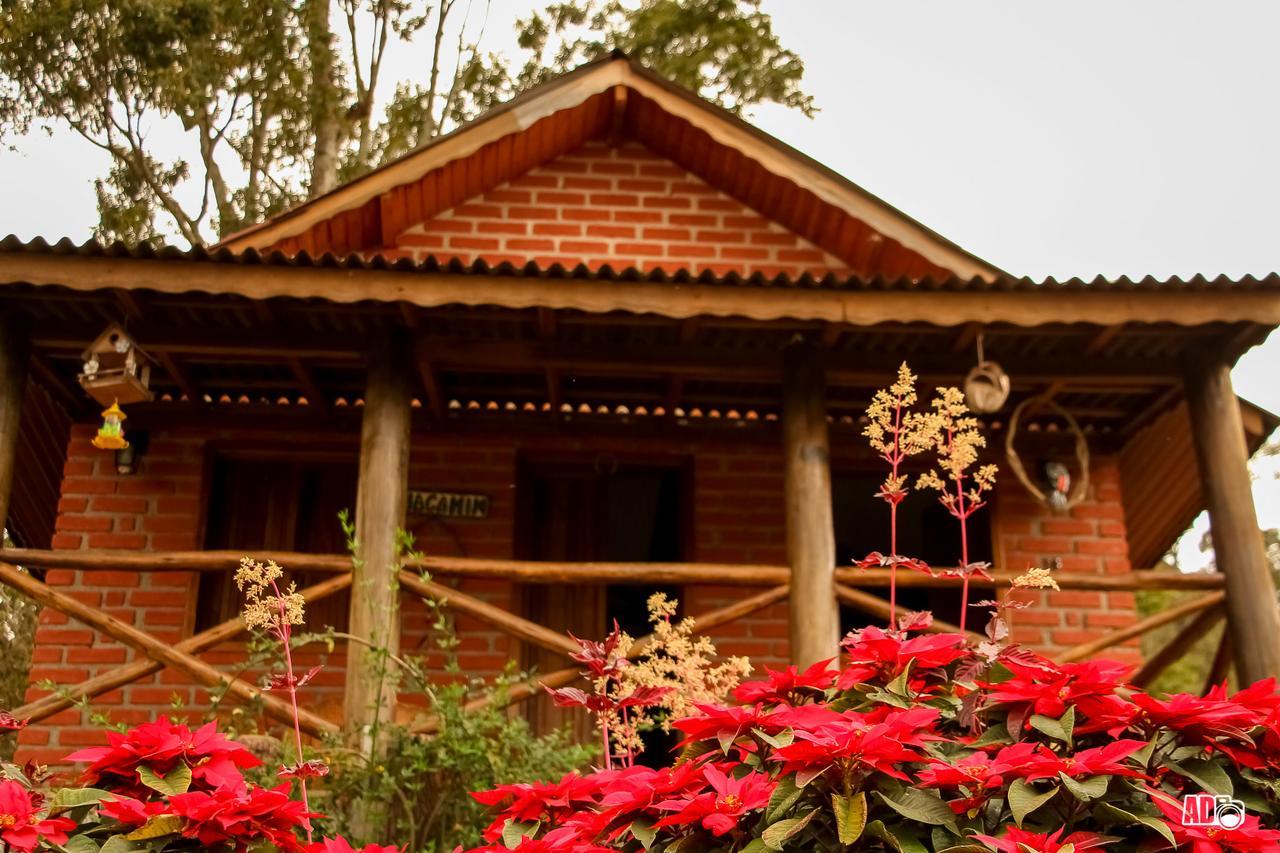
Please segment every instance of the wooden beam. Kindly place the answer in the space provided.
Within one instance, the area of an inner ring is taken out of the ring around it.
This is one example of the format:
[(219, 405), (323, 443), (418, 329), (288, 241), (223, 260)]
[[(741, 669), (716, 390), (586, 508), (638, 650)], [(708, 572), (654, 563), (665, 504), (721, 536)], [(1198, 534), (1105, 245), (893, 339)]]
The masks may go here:
[(26, 387), (28, 362), (28, 342), (25, 334), (11, 318), (0, 318), (0, 531), (4, 530), (9, 510), (16, 460), (16, 453), (21, 421), (21, 409)]
[[(436, 577), (485, 579), (537, 584), (590, 583), (670, 585), (706, 585), (746, 587), (779, 586), (789, 583), (790, 573), (786, 566), (702, 563), (562, 562), (435, 556), (425, 556), (401, 561), (406, 570), (424, 570)], [(95, 550), (63, 551), (15, 548), (6, 550), (5, 555), (20, 564), (31, 567), (85, 571), (174, 572), (233, 572), (244, 554), (239, 550), (164, 552), (115, 552)], [(1224, 587), (1221, 573), (1180, 573), (1164, 571), (1139, 570), (1117, 575), (1062, 574), (1056, 579), (1064, 590), (1101, 591), (1169, 590), (1214, 592)], [(351, 560), (348, 555), (270, 551), (256, 553), (258, 560), (273, 560), (294, 572), (343, 573), (350, 570)], [(853, 588), (887, 588), (890, 580), (889, 570), (843, 567), (834, 569), (836, 581)], [(959, 589), (961, 582), (958, 578), (899, 572), (897, 582), (898, 587)], [(1022, 572), (996, 571), (993, 582), (975, 577), (970, 584), (977, 589), (1007, 588)]]
[(73, 417), (84, 410), (89, 399), (78, 385), (73, 384), (64, 379), (41, 353), (32, 350), (29, 356), (29, 370), (54, 396), (59, 397)]
[(1198, 615), (1185, 626), (1158, 652), (1144, 663), (1140, 669), (1130, 681), (1137, 687), (1146, 687), (1170, 666), (1185, 656), (1192, 646), (1197, 642), (1224, 618), (1224, 610), (1220, 606), (1200, 611)]
[(564, 278), (549, 286), (546, 277), (434, 272), (372, 268), (359, 270), (276, 265), (247, 265), (209, 261), (181, 261), (11, 252), (0, 254), (0, 284), (55, 285), (78, 291), (96, 291), (113, 287), (173, 294), (199, 291), (261, 299), (281, 297), (326, 299), (341, 304), (402, 301), (425, 308), (455, 305), (524, 308), (543, 307), (592, 313), (625, 312), (682, 319), (701, 315), (770, 320), (821, 321), (866, 326), (889, 322), (928, 323), (946, 326), (1001, 323), (1027, 327), (1066, 323), (1167, 323), (1190, 326), (1221, 322), (1251, 322), (1280, 326), (1280, 291), (1265, 289), (1190, 291), (1023, 290), (933, 291), (774, 288), (745, 286), (679, 286), (672, 283)]
[(416, 364), (421, 383), (425, 392), (427, 407), (435, 420), (442, 421), (446, 417), (448, 402), (442, 390), (435, 364), (429, 358), (423, 348), (419, 346), (416, 352)]
[[(400, 560), (398, 531), (403, 529), (406, 511), (411, 409), (411, 349), (402, 337), (388, 330), (371, 341), (362, 425), (356, 505), (357, 563), (350, 604), (349, 633), (393, 656), (399, 649), (400, 627), (397, 577)], [(346, 726), (363, 749), (380, 747), (363, 742), (370, 728), (391, 721), (395, 708), (395, 678), (384, 671), (388, 660), (374, 653), (355, 653), (348, 655), (345, 692)]]
[(197, 404), (203, 400), (199, 390), (175, 356), (167, 352), (158, 352), (153, 354), (156, 360), (170, 376), (181, 392), (190, 403)]
[[(149, 658), (143, 658), (100, 673), (81, 683), (44, 696), (17, 709), (12, 713), (19, 718), (36, 722), (75, 705), (82, 700), (91, 699), (99, 695), (135, 682), (162, 670), (165, 664)], [(174, 650), (186, 654), (195, 655), (235, 638), (246, 630), (242, 617), (238, 614), (232, 618), (204, 631), (182, 640), (174, 645)], [(299, 591), (309, 605), (348, 588), (351, 583), (351, 574), (347, 573), (330, 578)]]
[(1106, 326), (1096, 334), (1084, 348), (1084, 353), (1091, 356), (1100, 355), (1125, 328), (1125, 323), (1114, 323)]
[[(837, 599), (842, 603), (879, 618), (887, 623), (890, 618), (891, 608), (889, 602), (878, 596), (838, 583), (835, 588)], [(934, 619), (927, 630), (933, 633), (965, 633), (971, 640), (979, 641), (985, 638), (973, 631), (962, 631), (958, 626), (943, 620)], [(899, 606), (898, 616), (904, 615), (905, 611)]]
[(808, 341), (800, 340), (788, 347), (783, 359), (783, 454), (787, 553), (791, 571), (790, 620), (791, 661), (804, 668), (819, 661), (839, 656), (839, 618), (834, 586), (835, 553), (825, 380), (823, 352)]
[[(169, 667), (184, 673), (206, 687), (222, 689), (246, 703), (260, 702), (265, 712), (280, 722), (293, 723), (293, 713), (288, 703), (241, 680), (228, 675), (167, 643), (163, 642), (135, 627), (40, 582), (11, 564), (0, 562), (0, 581), (26, 595), (39, 603), (87, 625)], [(298, 718), (304, 730), (316, 736), (335, 733), (338, 726), (304, 709), (298, 709)]]
[(1230, 630), (1224, 630), (1220, 639), (1204, 684), (1201, 691), (1201, 695), (1205, 694), (1215, 686), (1224, 685), (1229, 678), (1232, 665), (1232, 645), (1231, 634)]
[(1201, 611), (1218, 606), (1224, 601), (1225, 595), (1220, 591), (1205, 596), (1193, 599), (1148, 617), (1123, 628), (1108, 633), (1094, 640), (1072, 647), (1057, 657), (1062, 662), (1073, 662), (1089, 658), (1107, 649), (1139, 636), (1149, 631)]
[(960, 330), (952, 344), (951, 350), (957, 353), (968, 352), (974, 345), (977, 338), (983, 331), (983, 324), (974, 322), (968, 322)]
[(328, 408), (328, 401), (310, 369), (301, 359), (291, 356), (288, 360), (289, 366), (306, 397), (308, 404), (322, 410)]
[(580, 647), (567, 636), (535, 623), (455, 589), (422, 578), (408, 571), (402, 571), (399, 575), (399, 582), (404, 588), (431, 599), (455, 611), (479, 620), (512, 636), (540, 647), (567, 656), (580, 651)]
[(1252, 486), (1239, 403), (1232, 387), (1229, 363), (1207, 353), (1187, 367), (1186, 391), (1194, 444), (1211, 524), (1211, 534), (1217, 566), (1226, 579), (1228, 624), (1237, 671), (1243, 683), (1248, 684), (1270, 677), (1280, 677), (1280, 607), (1253, 501)]

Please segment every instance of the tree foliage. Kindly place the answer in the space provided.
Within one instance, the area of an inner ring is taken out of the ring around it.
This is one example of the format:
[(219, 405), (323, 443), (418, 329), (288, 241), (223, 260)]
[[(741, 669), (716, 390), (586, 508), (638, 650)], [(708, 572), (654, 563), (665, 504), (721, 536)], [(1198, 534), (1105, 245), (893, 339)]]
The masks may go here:
[[(11, 138), (37, 127), (70, 129), (110, 156), (110, 168), (96, 183), (100, 238), (146, 241), (175, 235), (195, 245), (235, 230), (395, 158), (558, 72), (619, 47), (666, 76), (735, 111), (769, 100), (813, 114), (812, 100), (800, 90), (803, 62), (781, 44), (758, 0), (581, 0), (552, 3), (513, 23), (520, 57), (486, 49), (485, 32), (494, 28), (488, 2), (449, 0), (108, 0), (4, 0), (0, 28), (0, 121)], [(389, 82), (387, 57), (397, 45), (422, 58), (412, 78)]]

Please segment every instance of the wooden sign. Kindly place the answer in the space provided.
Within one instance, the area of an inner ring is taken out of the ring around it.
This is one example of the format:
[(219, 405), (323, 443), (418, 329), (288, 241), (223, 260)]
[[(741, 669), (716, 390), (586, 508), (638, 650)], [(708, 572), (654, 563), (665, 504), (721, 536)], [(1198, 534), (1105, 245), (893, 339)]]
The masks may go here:
[(489, 496), (481, 494), (454, 493), (430, 491), (410, 491), (408, 495), (408, 514), (449, 518), (476, 519), (488, 518), (489, 513)]

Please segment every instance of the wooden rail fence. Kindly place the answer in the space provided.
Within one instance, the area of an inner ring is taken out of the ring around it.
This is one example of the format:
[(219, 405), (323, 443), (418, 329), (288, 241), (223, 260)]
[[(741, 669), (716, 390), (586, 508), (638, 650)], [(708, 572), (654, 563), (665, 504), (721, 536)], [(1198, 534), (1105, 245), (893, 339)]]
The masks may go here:
[[(37, 601), (134, 649), (143, 656), (13, 710), (17, 717), (38, 721), (92, 697), (137, 681), (168, 667), (177, 670), (205, 687), (222, 689), (244, 702), (259, 702), (267, 715), (284, 723), (292, 720), (292, 711), (285, 702), (200, 660), (198, 655), (245, 632), (239, 616), (170, 645), (45, 583), (18, 568), (93, 571), (169, 572), (229, 572), (238, 567), (242, 554), (229, 551), (110, 553), (6, 549), (0, 562), (0, 581)], [(578, 648), (567, 636), (435, 580), (475, 578), (501, 579), (519, 583), (628, 583), (762, 587), (761, 591), (694, 618), (700, 631), (710, 631), (790, 598), (790, 570), (782, 566), (687, 563), (566, 563), (432, 557), (405, 561), (398, 577), (401, 590), (428, 598), (534, 646), (566, 657)], [(1058, 575), (1057, 580), (1063, 590), (1124, 591), (1163, 589), (1206, 593), (1058, 654), (1062, 662), (1081, 660), (1180, 619), (1195, 617), (1135, 674), (1134, 684), (1148, 684), (1224, 618), (1223, 577), (1215, 574), (1184, 575), (1141, 571), (1125, 575), (1103, 576)], [(291, 572), (330, 573), (331, 577), (300, 591), (310, 604), (352, 587), (352, 565), (349, 556), (271, 552), (254, 555), (259, 560), (274, 560)], [(836, 569), (834, 593), (839, 601), (885, 621), (889, 616), (889, 602), (865, 589), (888, 587), (887, 570)], [(505, 701), (514, 704), (535, 696), (542, 686), (561, 687), (579, 678), (579, 668), (570, 666), (511, 687)], [(958, 588), (959, 579), (903, 572), (897, 579), (902, 587)], [(338, 733), (338, 725), (303, 709), (300, 714), (303, 729), (314, 736)], [(1210, 678), (1220, 682), (1231, 662), (1231, 646), (1224, 636)], [(991, 581), (974, 578), (973, 587), (1007, 589), (1016, 575), (999, 571)], [(417, 724), (414, 731), (429, 733), (438, 730), (438, 720), (430, 716)], [(958, 627), (935, 619), (931, 631), (956, 632)], [(652, 637), (637, 639), (630, 652), (641, 653)]]

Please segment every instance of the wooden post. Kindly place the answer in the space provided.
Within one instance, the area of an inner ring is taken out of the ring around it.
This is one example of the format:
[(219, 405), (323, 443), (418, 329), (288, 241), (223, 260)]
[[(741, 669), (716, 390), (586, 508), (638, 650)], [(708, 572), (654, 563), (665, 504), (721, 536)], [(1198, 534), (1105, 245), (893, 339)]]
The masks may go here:
[(784, 354), (783, 387), (783, 435), (785, 458), (785, 491), (787, 551), (791, 574), (790, 619), (791, 658), (801, 668), (838, 655), (839, 622), (835, 588), (835, 555), (824, 363), (820, 349), (803, 339), (790, 345)]
[(26, 337), (14, 322), (0, 319), (0, 532), (5, 528), (10, 502), (16, 457), (21, 407), (26, 384), (28, 352)]
[(1266, 559), (1264, 542), (1257, 522), (1239, 404), (1231, 383), (1229, 363), (1216, 355), (1202, 355), (1188, 366), (1185, 382), (1194, 443), (1210, 520), (1216, 562), (1225, 579), (1228, 630), (1240, 680), (1246, 685), (1268, 677), (1280, 676), (1280, 607), (1277, 602), (1275, 586)]
[[(377, 649), (384, 648), (394, 655), (398, 652), (400, 635), (397, 531), (405, 526), (410, 429), (412, 360), (410, 348), (400, 336), (389, 333), (381, 335), (371, 346), (362, 419), (356, 514), (357, 562), (350, 603), (349, 632)], [(375, 749), (371, 731), (392, 718), (395, 706), (394, 674), (386, 671), (390, 661), (353, 643), (348, 651), (345, 703), (346, 725), (363, 748)]]

